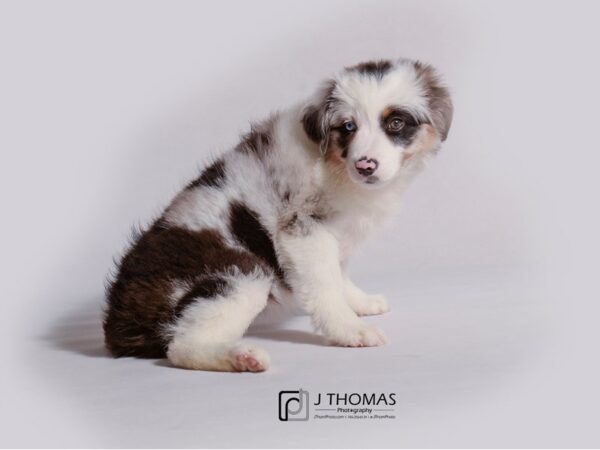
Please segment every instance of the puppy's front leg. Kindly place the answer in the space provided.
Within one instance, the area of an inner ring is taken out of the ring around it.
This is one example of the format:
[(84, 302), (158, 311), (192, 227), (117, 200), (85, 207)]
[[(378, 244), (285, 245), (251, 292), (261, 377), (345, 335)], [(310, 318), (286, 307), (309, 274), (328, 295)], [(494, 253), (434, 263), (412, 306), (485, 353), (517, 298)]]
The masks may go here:
[(339, 260), (338, 242), (334, 236), (321, 225), (315, 223), (310, 228), (299, 231), (298, 229), (284, 230), (280, 233), (278, 241), (278, 252), (286, 270), (286, 280), (311, 317), (315, 328), (323, 333), (332, 344), (355, 347), (383, 345), (386, 341), (384, 335), (376, 328), (363, 322), (344, 299), (345, 283)]
[(344, 274), (344, 279), (345, 297), (348, 303), (355, 313), (360, 316), (369, 315), (375, 315), (382, 314), (390, 310), (389, 305), (386, 299), (383, 295), (377, 294), (374, 295), (365, 293), (357, 286), (353, 283), (348, 274)]

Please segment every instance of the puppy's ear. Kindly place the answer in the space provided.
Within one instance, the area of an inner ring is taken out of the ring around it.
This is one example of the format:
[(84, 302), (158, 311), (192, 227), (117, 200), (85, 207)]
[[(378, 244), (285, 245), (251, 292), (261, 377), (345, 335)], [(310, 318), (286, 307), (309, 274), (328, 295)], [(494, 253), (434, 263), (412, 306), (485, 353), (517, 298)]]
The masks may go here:
[(414, 64), (418, 78), (425, 91), (428, 103), (432, 124), (440, 137), (441, 141), (445, 141), (448, 135), (452, 120), (453, 114), (453, 106), (448, 89), (441, 81), (439, 76), (433, 66), (417, 61)]
[(333, 94), (335, 87), (335, 81), (329, 79), (321, 88), (314, 97), (303, 110), (302, 121), (303, 128), (308, 137), (314, 142), (318, 144), (322, 154), (325, 154), (329, 145), (329, 139), (331, 128), (331, 121), (333, 113), (333, 106), (335, 101)]

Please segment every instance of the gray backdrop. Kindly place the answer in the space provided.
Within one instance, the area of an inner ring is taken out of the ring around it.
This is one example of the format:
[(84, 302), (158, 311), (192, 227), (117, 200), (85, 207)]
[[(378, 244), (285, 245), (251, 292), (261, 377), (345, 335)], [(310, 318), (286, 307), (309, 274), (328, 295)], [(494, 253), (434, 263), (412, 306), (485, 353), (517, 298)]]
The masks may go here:
[[(2, 301), (1, 446), (358, 446), (599, 446), (598, 278), (599, 80), (597, 2), (496, 1), (108, 2), (1, 2), (0, 7), (0, 144)], [(382, 327), (391, 339), (389, 346), (367, 350), (326, 347), (311, 332), (305, 317), (278, 329), (254, 331), (252, 339), (270, 351), (274, 367), (266, 374), (214, 374), (171, 369), (165, 362), (108, 358), (102, 349), (100, 322), (104, 280), (113, 256), (123, 250), (131, 224), (149, 222), (208, 157), (232, 146), (251, 121), (305, 97), (328, 73), (363, 60), (401, 55), (431, 62), (443, 72), (454, 96), (455, 118), (449, 139), (433, 165), (409, 190), (401, 213), (379, 236), (375, 236), (354, 260), (353, 271), (360, 286), (389, 296), (393, 311), (367, 320)], [(315, 392), (396, 392), (398, 401), (395, 420), (278, 422), (277, 392), (298, 387)]]

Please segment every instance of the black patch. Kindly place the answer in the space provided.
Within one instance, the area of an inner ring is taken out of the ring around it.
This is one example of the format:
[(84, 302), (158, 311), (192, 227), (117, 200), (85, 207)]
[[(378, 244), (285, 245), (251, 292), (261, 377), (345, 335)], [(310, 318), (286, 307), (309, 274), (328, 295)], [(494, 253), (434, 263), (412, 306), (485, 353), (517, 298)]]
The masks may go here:
[(225, 163), (223, 159), (219, 159), (211, 165), (205, 169), (199, 177), (187, 185), (186, 189), (192, 189), (199, 186), (207, 186), (217, 188), (219, 188), (223, 186), (226, 180), (225, 169)]
[(353, 72), (357, 72), (361, 74), (374, 77), (380, 80), (391, 70), (393, 66), (391, 62), (386, 60), (382, 60), (378, 61), (372, 61), (366, 62), (347, 68), (348, 71)]
[[(415, 137), (420, 125), (427, 122), (420, 120), (407, 111), (400, 108), (388, 108), (384, 114), (383, 113), (380, 119), (380, 125), (382, 129), (394, 144), (403, 146), (405, 147), (411, 144)], [(404, 126), (397, 132), (393, 132), (388, 129), (388, 124), (395, 119), (399, 119), (404, 122)]]
[(304, 131), (311, 140), (319, 145), (322, 153), (326, 152), (329, 146), (329, 137), (331, 125), (331, 114), (336, 104), (339, 100), (334, 96), (336, 85), (335, 81), (329, 80), (322, 88), (317, 103), (306, 107), (301, 120)]
[(320, 112), (317, 106), (312, 106), (307, 108), (302, 119), (303, 128), (308, 137), (315, 143), (320, 143), (325, 136), (325, 134), (321, 126), (320, 119)]
[(335, 127), (332, 132), (336, 146), (339, 150), (342, 158), (347, 158), (349, 147), (353, 139), (356, 134), (356, 131), (350, 131), (346, 130), (342, 124), (341, 126)]
[(193, 286), (178, 302), (174, 310), (174, 314), (176, 317), (180, 317), (185, 309), (200, 298), (205, 299), (210, 299), (214, 298), (218, 295), (224, 295), (228, 290), (229, 286), (227, 282), (224, 278), (217, 276), (201, 280), (196, 282)]
[[(155, 358), (164, 357), (169, 343), (162, 332), (164, 326), (172, 323), (194, 299), (214, 297), (216, 293), (223, 292), (226, 287), (218, 275), (233, 268), (247, 275), (259, 268), (268, 276), (273, 272), (262, 259), (248, 252), (232, 248), (227, 245), (218, 231), (210, 229), (195, 231), (168, 226), (160, 219), (150, 229), (142, 233), (121, 261), (116, 278), (107, 288), (107, 309), (103, 324), (106, 346), (114, 356), (133, 356)], [(192, 293), (185, 295), (177, 305), (173, 306), (170, 298), (174, 282), (180, 282), (190, 285)]]
[(241, 142), (236, 148), (237, 151), (253, 154), (258, 157), (264, 156), (269, 151), (273, 144), (273, 128), (274, 118), (267, 120), (267, 121), (251, 125), (251, 131), (242, 136)]
[(275, 272), (279, 278), (283, 279), (283, 272), (279, 264), (274, 247), (273, 242), (266, 229), (260, 222), (256, 213), (240, 202), (236, 202), (231, 205), (230, 212), (230, 224), (231, 230), (238, 241), (246, 247), (251, 252), (266, 262)]

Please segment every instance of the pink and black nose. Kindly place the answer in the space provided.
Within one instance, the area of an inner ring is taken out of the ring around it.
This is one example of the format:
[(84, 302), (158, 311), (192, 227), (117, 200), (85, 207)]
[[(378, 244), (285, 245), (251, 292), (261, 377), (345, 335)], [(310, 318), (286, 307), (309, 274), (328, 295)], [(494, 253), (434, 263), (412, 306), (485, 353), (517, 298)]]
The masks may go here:
[(368, 159), (367, 157), (363, 157), (355, 162), (355, 167), (358, 173), (363, 176), (367, 177), (372, 175), (377, 169), (379, 164), (376, 159)]

